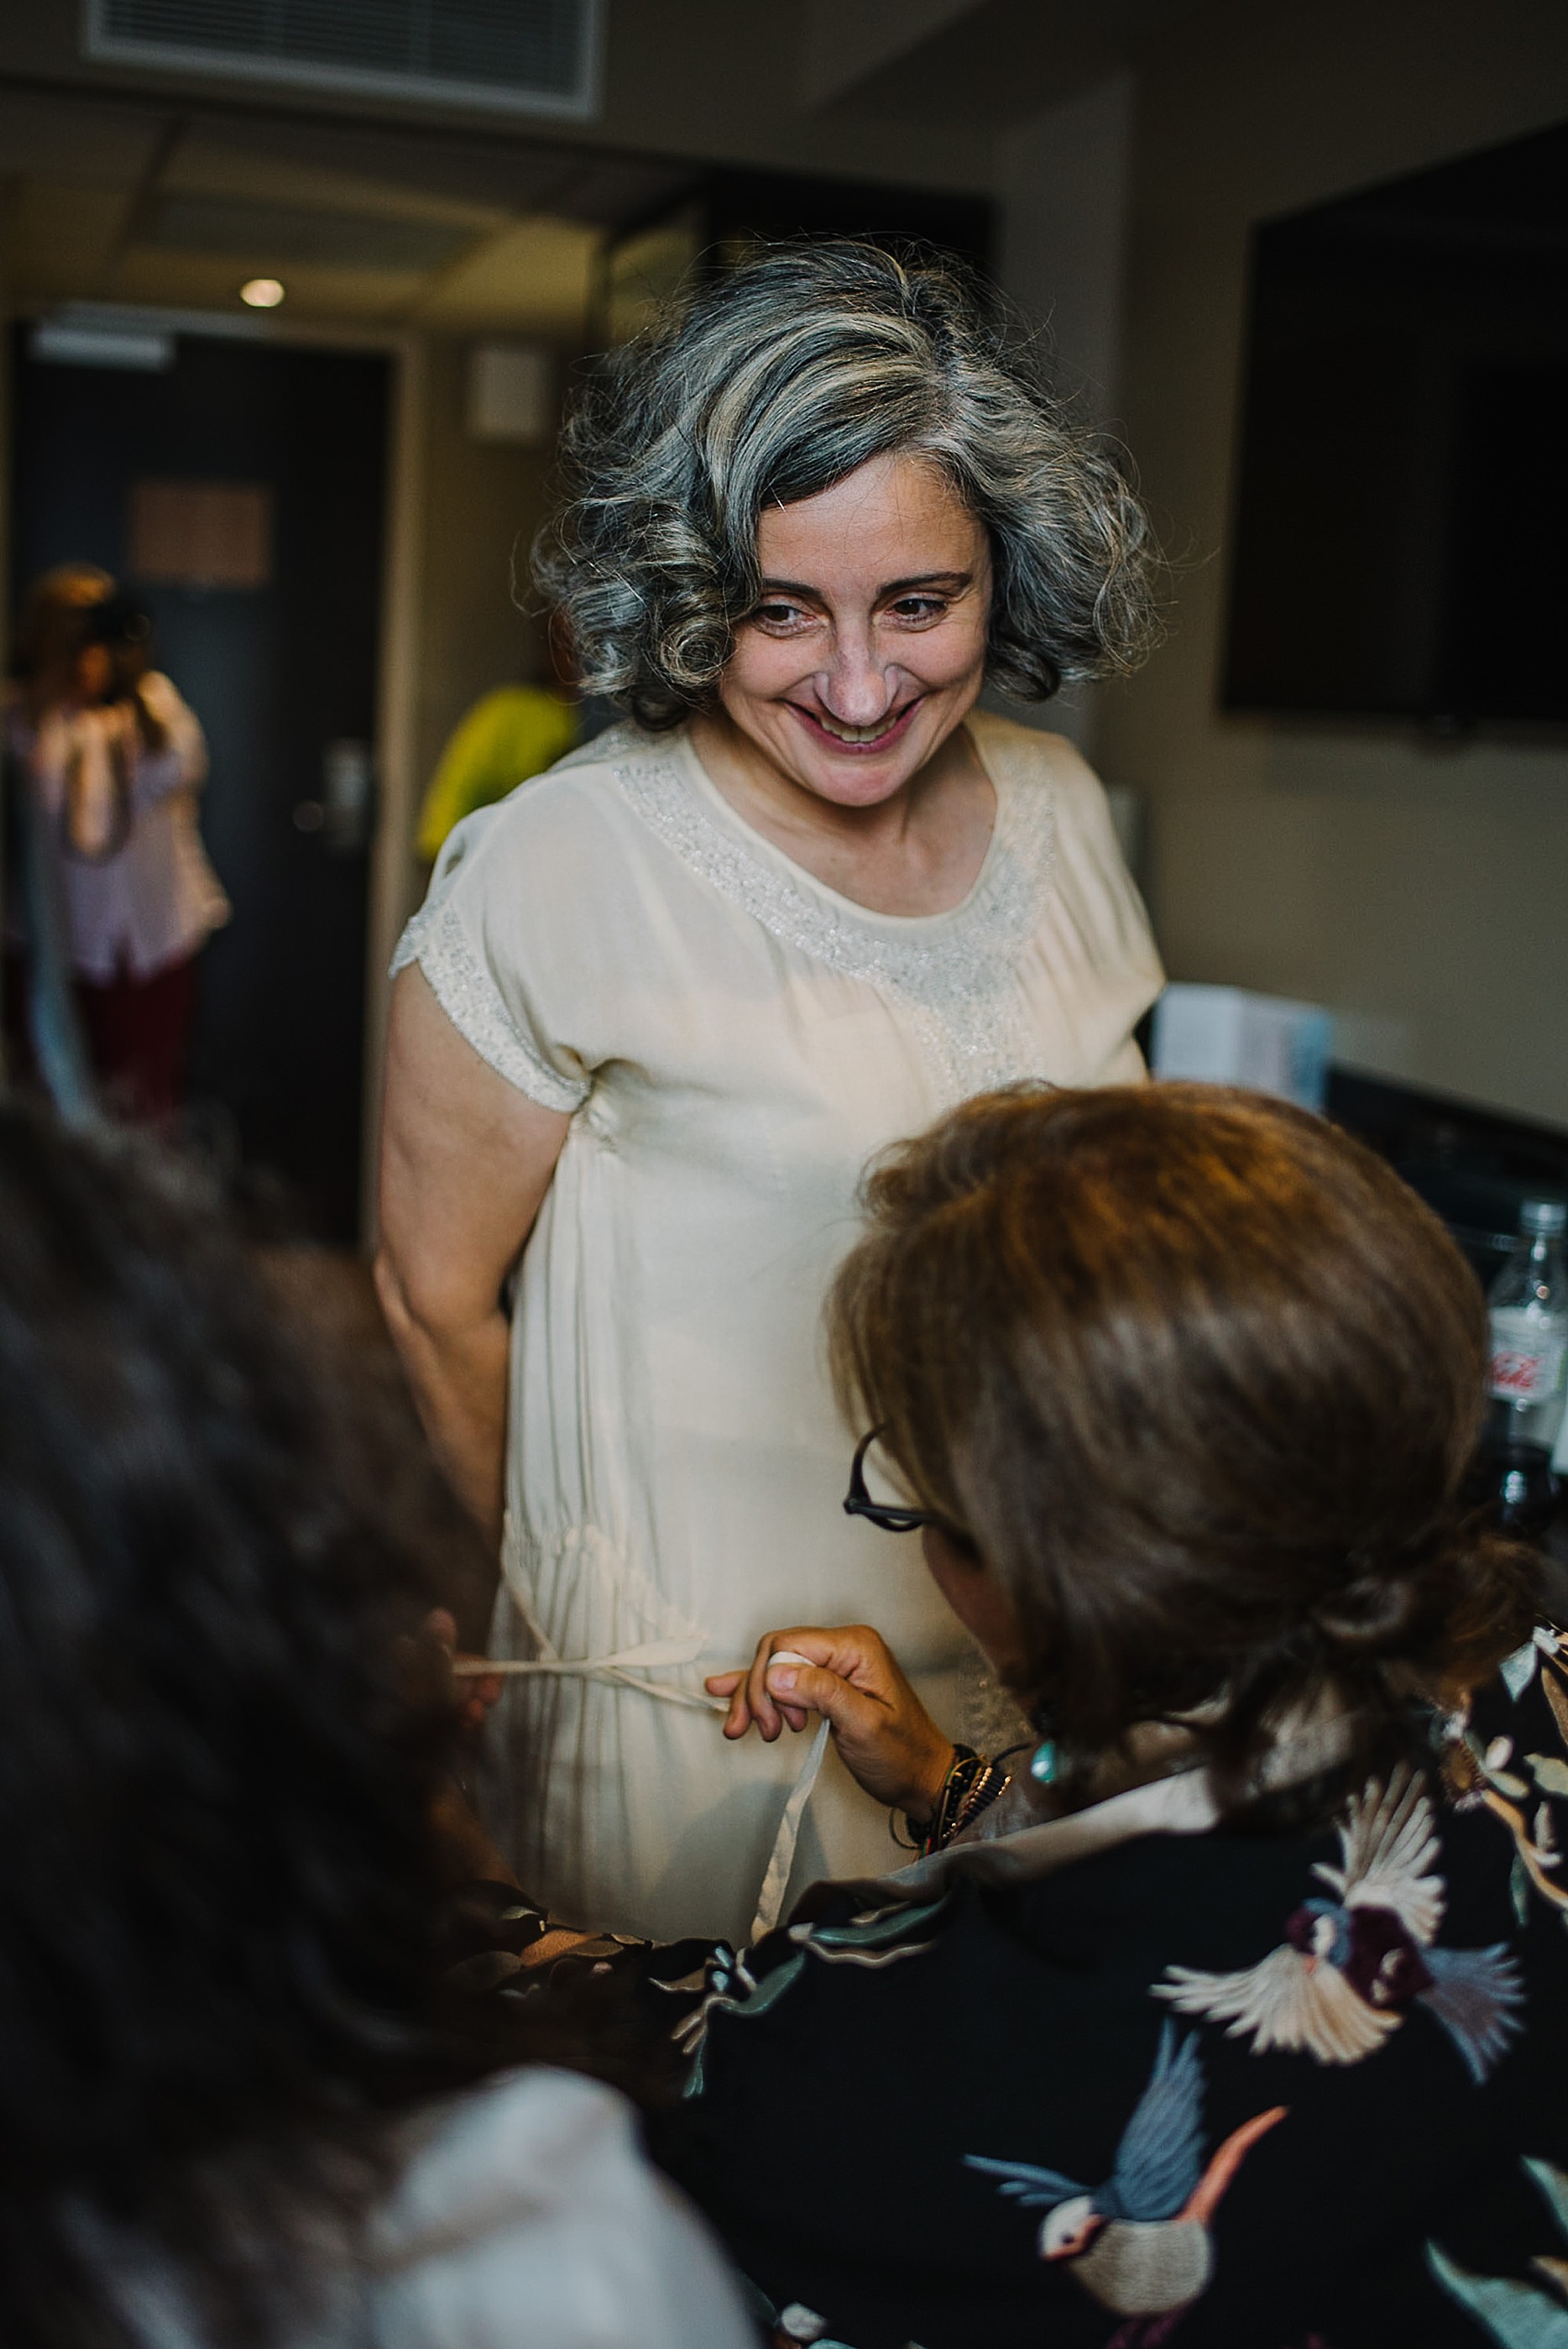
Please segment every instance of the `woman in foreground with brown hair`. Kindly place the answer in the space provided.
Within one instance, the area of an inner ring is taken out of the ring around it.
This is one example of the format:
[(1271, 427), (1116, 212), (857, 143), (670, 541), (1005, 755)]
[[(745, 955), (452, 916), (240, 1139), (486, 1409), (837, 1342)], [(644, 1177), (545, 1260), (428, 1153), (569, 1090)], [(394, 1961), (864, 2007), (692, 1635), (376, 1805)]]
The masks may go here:
[(887, 1470), (857, 1454), (849, 1506), (921, 1536), (936, 1584), (1038, 1724), (1035, 1745), (999, 1761), (964, 1754), (932, 1725), (874, 1631), (792, 1627), (766, 1637), (750, 1671), (708, 1683), (731, 1700), (730, 1736), (825, 1717), (849, 1770), (904, 1822), (920, 1857), (892, 1880), (817, 1888), (780, 1932), (713, 1977), (694, 2095), (665, 2125), (661, 2157), (713, 2217), (765, 2299), (776, 2340), (889, 2349), (1060, 2344), (1310, 2349), (1568, 2340), (1568, 1885), (1567, 1643), (1535, 1625), (1527, 1560), (1463, 1519), (1457, 1496), (1479, 1417), (1485, 1320), (1476, 1286), (1440, 1225), (1383, 1163), (1322, 1121), (1277, 1102), (1200, 1086), (1002, 1095), (970, 1104), (885, 1161), (869, 1184), (870, 1229), (839, 1274), (829, 1311), (839, 1395)]

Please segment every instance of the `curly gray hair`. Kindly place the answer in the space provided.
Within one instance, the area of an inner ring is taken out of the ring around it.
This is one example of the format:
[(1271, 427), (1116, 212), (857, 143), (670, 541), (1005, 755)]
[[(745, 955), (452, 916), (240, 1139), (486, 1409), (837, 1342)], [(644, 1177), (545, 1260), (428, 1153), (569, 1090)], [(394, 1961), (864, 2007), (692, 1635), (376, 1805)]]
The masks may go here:
[(534, 581), (567, 625), (585, 690), (614, 699), (650, 730), (669, 727), (713, 703), (740, 624), (758, 600), (757, 520), (765, 504), (799, 503), (834, 485), (871, 458), (894, 452), (921, 454), (941, 468), (989, 533), (995, 573), (986, 654), (988, 680), (1016, 699), (1046, 699), (1065, 681), (1131, 670), (1155, 636), (1148, 521), (1112, 450), (1070, 420), (966, 282), (949, 267), (849, 241), (766, 247), (599, 362), (570, 409), (562, 433), (563, 501), (533, 546)]

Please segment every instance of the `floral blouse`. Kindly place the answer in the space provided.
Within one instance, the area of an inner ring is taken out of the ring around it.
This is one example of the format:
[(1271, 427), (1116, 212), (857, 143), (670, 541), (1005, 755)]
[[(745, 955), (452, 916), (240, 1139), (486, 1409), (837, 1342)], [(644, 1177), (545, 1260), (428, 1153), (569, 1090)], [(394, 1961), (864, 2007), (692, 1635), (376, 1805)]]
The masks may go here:
[(1568, 2349), (1568, 1638), (1542, 1629), (1462, 1713), (1431, 1721), (1406, 1760), (1353, 1793), (1327, 1829), (1249, 1832), (1217, 1820), (1195, 1772), (1063, 1818), (957, 1846), (881, 1887), (822, 1887), (787, 1926), (739, 1958), (723, 1949), (660, 1994), (688, 1993), (675, 2029), (697, 2058), (685, 2102), (653, 2123), (657, 2156), (712, 2220), (751, 2284), (763, 2337), (837, 2349)]

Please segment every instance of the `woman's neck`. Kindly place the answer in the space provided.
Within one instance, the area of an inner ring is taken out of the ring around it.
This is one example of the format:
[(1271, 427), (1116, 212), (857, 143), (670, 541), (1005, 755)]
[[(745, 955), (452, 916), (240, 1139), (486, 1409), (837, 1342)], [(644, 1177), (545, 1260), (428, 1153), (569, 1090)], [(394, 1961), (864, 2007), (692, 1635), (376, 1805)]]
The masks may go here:
[(956, 727), (919, 771), (887, 798), (869, 806), (844, 805), (806, 788), (777, 765), (720, 709), (694, 719), (690, 738), (705, 771), (723, 799), (745, 823), (825, 885), (872, 911), (911, 918), (948, 912), (968, 895), (985, 861), (995, 823), (997, 796), (963, 726)]
[[(1037, 1807), (1044, 1816), (1089, 1807), (1169, 1777), (1208, 1766), (1208, 1731), (1224, 1710), (1218, 1700), (1180, 1716), (1148, 1719), (1133, 1724), (1118, 1747), (1085, 1763), (1075, 1774), (1071, 1800), (1047, 1793)], [(1339, 1689), (1328, 1683), (1290, 1707), (1271, 1727), (1254, 1766), (1254, 1796), (1259, 1797), (1337, 1764), (1348, 1744), (1353, 1701)]]

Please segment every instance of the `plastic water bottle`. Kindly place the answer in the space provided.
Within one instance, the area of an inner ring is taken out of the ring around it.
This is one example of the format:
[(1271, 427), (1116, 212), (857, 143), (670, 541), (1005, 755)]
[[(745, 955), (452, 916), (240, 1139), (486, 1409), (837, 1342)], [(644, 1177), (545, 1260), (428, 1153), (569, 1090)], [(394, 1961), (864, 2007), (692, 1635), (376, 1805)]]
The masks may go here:
[(1511, 1413), (1510, 1436), (1551, 1449), (1564, 1412), (1564, 1370), (1568, 1363), (1568, 1267), (1563, 1263), (1562, 1233), (1568, 1222), (1568, 1206), (1557, 1201), (1528, 1201), (1521, 1208), (1521, 1235), (1489, 1292), (1491, 1354), (1488, 1390)]
[(1509, 1529), (1524, 1535), (1541, 1534), (1551, 1517), (1555, 1496), (1550, 1456), (1564, 1418), (1565, 1372), (1568, 1369), (1568, 1271), (1562, 1246), (1568, 1208), (1559, 1201), (1527, 1201), (1521, 1209), (1521, 1236), (1489, 1292), (1491, 1354), (1488, 1385), (1494, 1410), (1491, 1441), (1491, 1481), (1499, 1517)]

